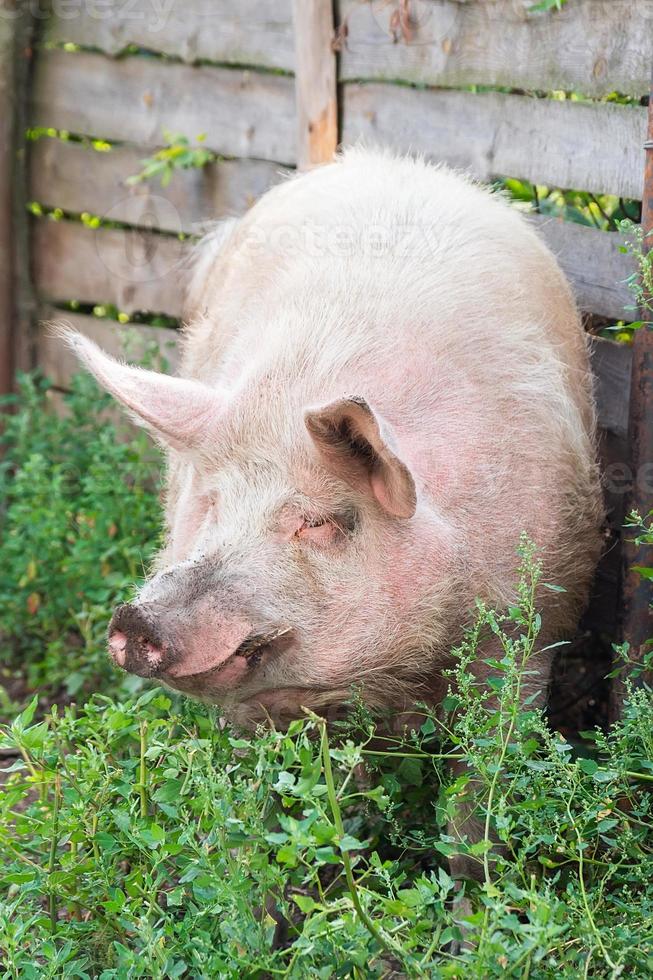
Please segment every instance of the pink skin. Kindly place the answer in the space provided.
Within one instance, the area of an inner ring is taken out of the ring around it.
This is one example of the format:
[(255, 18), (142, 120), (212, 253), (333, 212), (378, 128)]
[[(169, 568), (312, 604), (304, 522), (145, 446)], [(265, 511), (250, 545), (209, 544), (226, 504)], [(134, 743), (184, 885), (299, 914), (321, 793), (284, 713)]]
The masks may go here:
[(223, 411), (224, 400), (221, 393), (194, 380), (173, 377), (119, 364), (103, 352), (89, 339), (68, 329), (62, 331), (80, 359), (94, 374), (103, 386), (133, 412), (163, 441), (179, 450), (188, 449), (204, 444), (217, 424)]
[(272, 536), (274, 540), (283, 543), (289, 542), (295, 538), (304, 542), (309, 542), (322, 547), (328, 547), (336, 544), (341, 533), (340, 529), (332, 522), (313, 524), (310, 519), (303, 516), (300, 519), (293, 509), (286, 509), (277, 520), (276, 528)]
[(161, 651), (151, 643), (146, 643), (146, 656), (149, 664), (154, 667), (160, 664), (163, 655)]
[[(197, 628), (186, 638), (187, 647), (179, 662), (172, 665), (166, 673), (173, 678), (205, 673), (227, 664), (234, 652), (251, 633), (252, 629), (251, 624), (235, 619), (228, 622), (223, 618), (210, 611), (203, 614), (199, 612), (198, 617), (202, 622), (202, 626)], [(234, 676), (234, 669), (227, 671), (225, 666), (225, 680)]]
[(199, 475), (196, 469), (192, 468), (191, 477), (184, 485), (175, 513), (175, 518), (170, 537), (172, 544), (169, 556), (170, 562), (178, 562), (187, 556), (188, 543), (195, 541), (202, 524), (213, 505), (213, 501), (210, 495), (202, 492)]
[(124, 667), (126, 659), (126, 653), (127, 639), (124, 633), (120, 631), (114, 631), (109, 639), (108, 646), (110, 655), (115, 663), (120, 667)]

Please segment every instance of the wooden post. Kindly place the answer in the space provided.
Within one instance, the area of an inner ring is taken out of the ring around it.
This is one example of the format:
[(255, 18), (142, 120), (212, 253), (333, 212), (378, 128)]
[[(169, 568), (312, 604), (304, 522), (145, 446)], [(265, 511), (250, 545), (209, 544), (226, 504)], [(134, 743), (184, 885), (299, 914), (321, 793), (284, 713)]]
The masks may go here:
[(332, 160), (337, 147), (338, 137), (337, 82), (336, 53), (333, 46), (334, 38), (334, 21), (332, 0), (293, 0), (293, 15), (295, 38), (296, 66), (297, 148), (297, 165), (299, 169), (307, 169)]
[(18, 334), (27, 334), (24, 298), (22, 294), (29, 274), (26, 241), (27, 220), (22, 176), (24, 172), (23, 130), (25, 125), (24, 107), (27, 93), (27, 64), (31, 55), (30, 42), (32, 23), (27, 4), (17, 4), (11, 0), (0, 0), (0, 395), (12, 391), (15, 367), (27, 368), (31, 366), (28, 354), (29, 337)]
[(7, 0), (0, 0), (0, 394), (7, 394), (12, 388), (14, 368), (14, 332), (13, 321), (14, 299), (14, 265), (12, 235), (13, 223), (14, 122), (13, 100), (14, 94), (14, 47), (16, 19)]
[[(633, 341), (628, 433), (630, 466), (633, 481), (626, 503), (626, 514), (635, 509), (645, 519), (653, 509), (653, 325), (646, 323), (635, 332)], [(630, 655), (636, 661), (641, 661), (647, 642), (653, 638), (652, 593), (651, 582), (637, 572), (637, 567), (649, 567), (653, 565), (653, 547), (644, 545), (637, 546), (633, 541), (634, 533), (627, 530), (623, 532), (624, 576), (622, 593), (623, 609), (623, 639), (628, 642)], [(644, 235), (644, 249), (650, 255), (653, 250), (653, 79), (648, 114), (647, 140), (644, 146), (646, 153), (641, 225)], [(613, 689), (612, 715), (619, 718), (623, 685), (615, 684)], [(641, 314), (643, 320), (650, 320), (650, 312), (644, 309)], [(646, 680), (652, 680), (650, 672)]]

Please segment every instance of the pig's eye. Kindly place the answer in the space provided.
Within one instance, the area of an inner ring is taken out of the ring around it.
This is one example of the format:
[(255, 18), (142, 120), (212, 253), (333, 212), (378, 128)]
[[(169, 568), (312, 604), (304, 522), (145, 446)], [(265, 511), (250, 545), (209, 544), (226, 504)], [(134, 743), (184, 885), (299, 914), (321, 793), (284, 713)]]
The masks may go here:
[(322, 518), (305, 518), (302, 525), (302, 529), (306, 529), (322, 527), (328, 522)]
[(330, 544), (335, 542), (343, 534), (340, 528), (335, 522), (321, 518), (314, 518), (306, 517), (296, 532), (296, 537), (301, 539), (306, 540), (319, 544)]

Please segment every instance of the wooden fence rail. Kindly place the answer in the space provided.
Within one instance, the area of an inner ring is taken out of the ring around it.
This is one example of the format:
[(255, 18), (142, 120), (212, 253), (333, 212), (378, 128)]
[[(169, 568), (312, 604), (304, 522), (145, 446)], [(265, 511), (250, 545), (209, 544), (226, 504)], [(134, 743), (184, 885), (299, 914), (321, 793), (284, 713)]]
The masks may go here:
[(530, 12), (531, 0), (427, 0), (412, 4), (412, 15), (403, 28), (397, 16), (399, 3), (340, 0), (341, 22), (347, 26), (347, 41), (342, 50), (341, 79), (398, 80), (439, 87), (491, 86), (547, 92), (554, 90), (576, 91), (595, 98), (615, 92), (639, 96), (648, 95), (650, 66), (653, 61), (653, 10), (649, 0), (573, 0), (553, 15), (541, 16)]
[(116, 60), (97, 53), (71, 53), (61, 50), (47, 50), (38, 57), (33, 86), (33, 125), (59, 129), (121, 142), (126, 141), (152, 149), (165, 142), (164, 131), (182, 133), (192, 139), (203, 133), (209, 148), (225, 156), (262, 158), (289, 164), (295, 161), (295, 109), (293, 80), (288, 77), (254, 71), (206, 66), (195, 67), (154, 58), (132, 57)]

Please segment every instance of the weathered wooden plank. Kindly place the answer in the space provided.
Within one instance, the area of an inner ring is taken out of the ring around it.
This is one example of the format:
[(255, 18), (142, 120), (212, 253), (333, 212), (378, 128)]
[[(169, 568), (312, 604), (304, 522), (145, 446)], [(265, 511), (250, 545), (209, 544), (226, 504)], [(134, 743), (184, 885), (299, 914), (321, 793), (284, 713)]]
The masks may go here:
[(164, 313), (174, 317), (182, 316), (188, 249), (183, 243), (172, 237), (147, 231), (125, 231), (102, 228), (93, 231), (78, 222), (38, 220), (33, 225), (32, 245), (33, 279), (41, 297), (52, 302), (78, 301), (82, 303), (113, 304), (121, 311)]
[(625, 439), (628, 432), (628, 412), (630, 395), (632, 350), (629, 346), (598, 338), (592, 338), (590, 349), (592, 366), (594, 375), (599, 427), (621, 439)]
[(205, 66), (195, 67), (142, 56), (113, 60), (101, 54), (52, 50), (41, 52), (36, 62), (32, 95), (33, 125), (50, 127), (148, 147), (161, 146), (164, 142), (163, 129), (181, 133), (193, 139), (200, 133), (206, 133), (206, 145), (218, 153), (234, 157), (252, 157), (292, 164), (295, 158), (295, 122), (294, 87), (292, 78), (257, 72)]
[[(653, 515), (653, 327), (649, 323), (638, 330), (633, 339), (633, 348), (628, 433), (633, 482), (626, 500), (626, 508), (639, 514), (645, 522), (648, 514)], [(653, 592), (651, 582), (641, 570), (653, 566), (653, 540), (645, 541), (626, 533), (622, 534), (624, 558), (624, 574), (622, 592), (623, 629), (622, 638), (629, 646), (630, 655), (641, 664), (645, 664), (649, 642), (653, 637)], [(641, 221), (642, 225), (644, 251), (649, 262), (653, 259), (651, 236), (653, 232), (653, 90), (648, 109), (647, 146)], [(642, 319), (650, 320), (649, 307), (653, 294), (649, 284), (645, 289), (641, 310)], [(653, 685), (653, 668), (649, 664), (641, 679)], [(626, 693), (624, 680), (623, 696), (614, 705), (616, 717), (621, 710)], [(631, 670), (631, 678), (636, 683), (637, 671)]]
[(493, 93), (474, 93), (440, 90), (417, 90), (407, 87), (374, 83), (344, 85), (343, 105), (343, 143), (361, 141), (422, 153), (432, 159), (441, 160), (484, 179), (503, 174), (563, 188), (574, 188), (641, 199), (643, 182), (643, 144), (646, 133), (646, 109), (638, 107), (581, 103)]
[(116, 55), (131, 45), (174, 56), (192, 64), (199, 60), (241, 65), (255, 65), (274, 69), (293, 70), (294, 59), (291, 0), (205, 0), (166, 0), (162, 3), (151, 0), (106, 0), (96, 4), (87, 0), (65, 0), (65, 4), (54, 4), (52, 13), (44, 27), (44, 39), (55, 43), (70, 42)]
[(598, 567), (592, 589), (590, 606), (583, 620), (583, 627), (617, 637), (619, 610), (618, 606), (621, 563), (620, 536), (624, 519), (625, 491), (628, 484), (628, 450), (627, 435), (632, 349), (628, 346), (593, 337), (590, 346), (592, 367), (595, 379), (595, 392), (599, 425), (598, 444), (607, 521), (604, 554)]
[(208, 221), (243, 213), (270, 187), (283, 178), (283, 169), (278, 165), (267, 161), (251, 160), (222, 160), (202, 168), (176, 172), (170, 183), (165, 187), (153, 179), (129, 187), (124, 181), (141, 170), (146, 150), (129, 146), (115, 147), (108, 152), (98, 152), (78, 143), (46, 138), (32, 144), (30, 167), (30, 194), (32, 199), (48, 207), (58, 207), (73, 213), (87, 212), (139, 227), (152, 228), (174, 232), (199, 233)]
[(296, 72), (295, 83), (297, 114), (297, 160), (299, 169), (306, 169), (330, 161), (334, 156), (338, 141), (338, 122), (336, 68), (336, 57), (333, 47), (334, 28), (332, 0), (293, 0), (293, 14), (296, 54)]
[(14, 72), (16, 24), (14, 19), (6, 16), (9, 4), (5, 0), (0, 0), (0, 396), (12, 390), (14, 369), (14, 258), (13, 235), (13, 187), (15, 143), (14, 110), (15, 93), (14, 88)]
[(401, 0), (340, 0), (341, 20), (348, 32), (341, 56), (342, 79), (397, 79), (440, 86), (455, 87), (476, 84), (545, 91), (560, 90), (577, 91), (594, 98), (614, 91), (640, 96), (648, 93), (650, 72), (653, 61), (653, 4), (648, 0), (572, 0), (561, 10), (535, 15), (528, 12), (533, 0), (419, 0), (408, 4), (409, 18), (403, 28), (398, 16)]
[(536, 224), (541, 235), (556, 255), (565, 273), (572, 283), (578, 305), (584, 312), (595, 313), (618, 320), (633, 318), (632, 314), (624, 309), (633, 303), (632, 295), (624, 280), (636, 269), (633, 258), (618, 251), (623, 240), (620, 235), (584, 227), (574, 223), (539, 215), (532, 215), (530, 220)]
[(134, 323), (120, 324), (114, 321), (85, 315), (66, 313), (50, 308), (43, 308), (39, 313), (39, 324), (37, 332), (37, 347), (39, 367), (58, 388), (69, 389), (72, 376), (80, 371), (79, 361), (69, 347), (53, 334), (51, 324), (65, 322), (100, 345), (109, 354), (138, 364), (146, 357), (149, 363), (154, 359), (154, 367), (159, 368), (159, 357), (173, 373), (177, 368), (180, 360), (177, 331)]
[(31, 44), (34, 27), (34, 12), (29, 5), (16, 5), (10, 0), (0, 0), (0, 395), (12, 391), (15, 369), (30, 370), (33, 364), (31, 292), (27, 274), (28, 258), (25, 163), (22, 150), (24, 137), (27, 81), (30, 73)]

